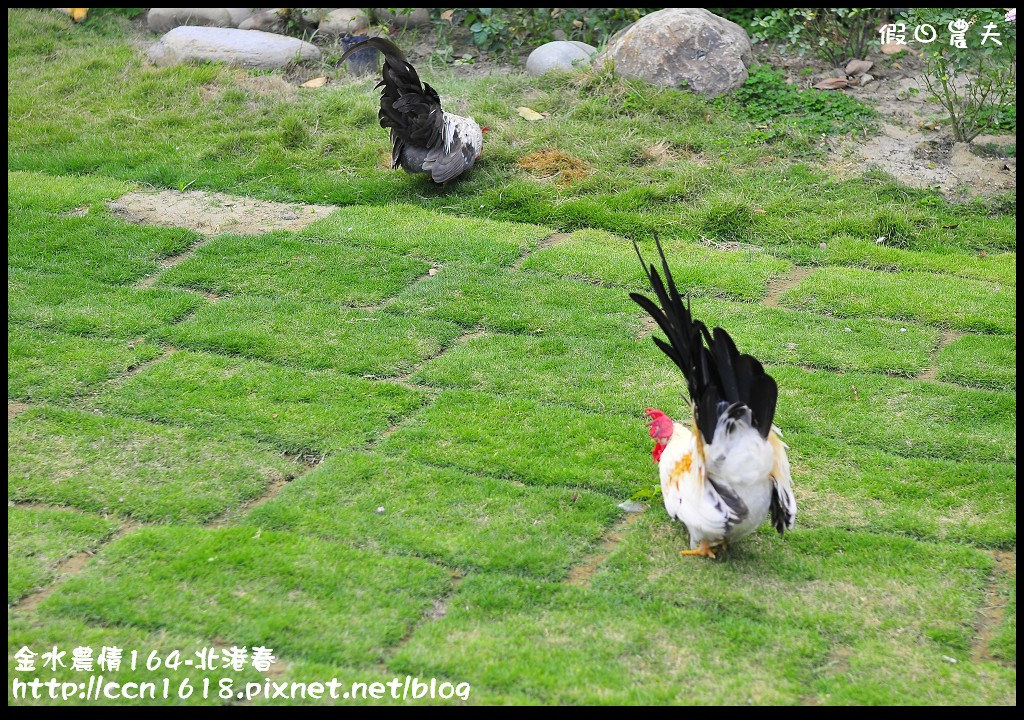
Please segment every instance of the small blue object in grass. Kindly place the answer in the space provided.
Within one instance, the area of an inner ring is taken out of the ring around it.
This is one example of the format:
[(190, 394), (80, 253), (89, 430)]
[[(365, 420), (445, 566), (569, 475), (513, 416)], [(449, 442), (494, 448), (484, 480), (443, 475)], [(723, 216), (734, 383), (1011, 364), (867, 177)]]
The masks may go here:
[[(346, 61), (346, 66), (351, 74), (359, 74), (376, 73), (379, 67), (378, 56), (379, 51), (375, 48), (371, 47), (367, 47), (352, 54)], [(342, 39), (342, 44), (343, 52), (355, 45), (370, 38), (365, 35), (358, 35)]]

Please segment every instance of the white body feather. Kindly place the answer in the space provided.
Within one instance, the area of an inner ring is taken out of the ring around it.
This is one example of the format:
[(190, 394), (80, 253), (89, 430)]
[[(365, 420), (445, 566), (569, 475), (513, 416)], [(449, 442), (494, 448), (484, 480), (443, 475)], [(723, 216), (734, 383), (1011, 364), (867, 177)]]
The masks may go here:
[(472, 118), (460, 116), (444, 111), (445, 153), (451, 152), (451, 147), (455, 131), (463, 139), (463, 143), (469, 145), (475, 152), (475, 159), (479, 157), (482, 151), (483, 139), (482, 127)]
[[(720, 427), (715, 433), (716, 443), (707, 446), (689, 429), (678, 423), (673, 423), (673, 434), (661, 455), (659, 467), (664, 504), (669, 515), (687, 525), (692, 549), (704, 539), (713, 546), (725, 541), (737, 540), (752, 532), (769, 516), (774, 484), (782, 486), (780, 494), (790, 517), (787, 527), (791, 527), (796, 513), (784, 443), (770, 435), (768, 440), (761, 438), (755, 429), (745, 423), (738, 423), (730, 434)], [(747, 513), (739, 518), (714, 485), (736, 495), (747, 508)]]

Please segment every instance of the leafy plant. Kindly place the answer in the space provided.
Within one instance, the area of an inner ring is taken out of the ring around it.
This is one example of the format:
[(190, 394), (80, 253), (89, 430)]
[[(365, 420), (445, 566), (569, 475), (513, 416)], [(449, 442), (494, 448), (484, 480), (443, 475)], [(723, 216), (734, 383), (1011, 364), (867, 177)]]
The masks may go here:
[(552, 29), (561, 28), (567, 35), (569, 39), (582, 41), (595, 46), (611, 35), (659, 8), (562, 8), (550, 10)]
[(147, 10), (141, 8), (90, 8), (87, 16), (81, 24), (82, 27), (101, 35), (116, 35), (123, 32), (129, 22), (135, 20)]
[(888, 13), (885, 9), (869, 8), (781, 8), (771, 10), (764, 14), (755, 16), (748, 24), (739, 20), (750, 32), (754, 41), (782, 42), (795, 46), (805, 52), (809, 52), (838, 65), (850, 59), (864, 57), (877, 42), (879, 26)]
[(488, 52), (500, 52), (506, 50), (511, 42), (516, 42), (515, 30), (510, 27), (510, 21), (504, 13), (495, 14), (493, 8), (468, 9), (464, 22), (472, 34), (474, 44), (481, 49)]
[[(995, 130), (1015, 130), (1016, 53), (1015, 23), (1006, 22), (1001, 9), (943, 8), (921, 8), (907, 11), (902, 18), (910, 27), (929, 25), (937, 30), (940, 36), (948, 32), (958, 20), (968, 24), (965, 37), (966, 48), (959, 48), (941, 39), (923, 45), (922, 81), (931, 95), (948, 113), (950, 126), (957, 141), (970, 142), (983, 132)], [(990, 39), (983, 43), (985, 28), (997, 31), (999, 44)]]
[[(767, 66), (753, 66), (746, 82), (732, 96), (715, 99), (716, 104), (759, 124), (775, 123), (819, 135), (831, 135), (852, 132), (864, 132), (872, 127), (877, 114), (871, 107), (856, 98), (839, 92), (810, 89), (802, 90), (786, 82), (782, 72)], [(774, 133), (762, 132), (753, 137), (753, 141), (764, 141), (772, 138)]]
[(517, 55), (523, 46), (532, 46), (562, 38), (598, 44), (610, 35), (657, 8), (457, 8), (453, 9), (433, 9), (432, 16), (439, 37), (446, 38), (451, 26), (461, 26), (468, 30), (474, 45), (482, 51), (493, 54)]

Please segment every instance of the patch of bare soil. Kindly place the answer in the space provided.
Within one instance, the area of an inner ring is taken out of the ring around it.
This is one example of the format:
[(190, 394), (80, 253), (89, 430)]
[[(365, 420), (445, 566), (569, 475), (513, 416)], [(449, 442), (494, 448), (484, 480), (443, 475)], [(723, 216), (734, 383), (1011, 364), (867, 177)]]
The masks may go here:
[[(55, 568), (55, 579), (51, 584), (36, 591), (22, 598), (10, 607), (16, 607), (23, 611), (33, 611), (61, 585), (66, 578), (76, 575), (82, 571), (96, 553), (98, 548), (88, 550), (77, 553), (61, 561)], [(106, 539), (102, 544), (106, 545), (118, 539), (135, 530), (138, 526), (134, 521), (127, 521), (118, 532)]]
[(589, 586), (593, 578), (605, 561), (625, 538), (629, 527), (642, 517), (642, 513), (629, 512), (601, 538), (599, 549), (571, 568), (565, 583), (576, 586)]
[(928, 381), (937, 381), (939, 369), (938, 362), (938, 357), (942, 350), (951, 343), (963, 335), (962, 332), (952, 330), (947, 328), (942, 330), (941, 339), (935, 351), (932, 353), (930, 365), (917, 374), (917, 379)]
[(92, 557), (92, 552), (81, 552), (65, 560), (57, 566), (56, 571), (57, 578), (56, 582), (22, 598), (14, 604), (19, 609), (27, 611), (33, 611), (47, 598), (48, 598), (64, 579), (81, 571)]
[[(936, 188), (947, 194), (961, 192), (989, 194), (1014, 190), (1016, 186), (1015, 162), (995, 157), (984, 157), (972, 151), (972, 145), (955, 142), (951, 130), (941, 124), (942, 108), (935, 103), (926, 101), (929, 95), (919, 76), (911, 70), (885, 70), (877, 62), (871, 73), (890, 73), (861, 86), (845, 91), (873, 105), (881, 115), (880, 134), (862, 143), (852, 142), (841, 146), (841, 152), (846, 152), (855, 163), (877, 166), (908, 185), (924, 188)], [(993, 136), (976, 140), (974, 148), (989, 143), (997, 145), (1016, 144), (1015, 136)]]
[(10, 421), (26, 411), (31, 407), (28, 404), (8, 401), (8, 420)]
[(1016, 570), (1016, 558), (1014, 552), (1006, 551), (994, 551), (993, 555), (996, 565), (991, 583), (986, 591), (984, 603), (979, 612), (979, 616), (976, 627), (976, 632), (971, 651), (973, 661), (999, 661), (991, 653), (990, 644), (1002, 625), (1006, 606), (1005, 599), (1000, 596), (996, 579), (998, 575), (1005, 574), (1015, 578)]
[[(225, 77), (230, 73), (234, 86), (249, 93), (252, 97), (270, 101), (293, 102), (297, 100), (299, 91), (296, 83), (291, 82), (290, 76), (274, 75), (250, 75), (239, 69), (225, 70)], [(205, 84), (199, 88), (200, 97), (207, 102), (218, 100), (231, 85), (222, 81)], [(306, 66), (301, 66), (303, 73), (303, 82), (318, 74), (317, 69)], [(250, 103), (251, 108), (258, 105)]]
[(938, 188), (946, 194), (966, 189), (978, 193), (993, 193), (1014, 190), (1016, 185), (1015, 163), (996, 158), (986, 158), (975, 154), (967, 143), (954, 143), (949, 135), (883, 122), (881, 133), (853, 149), (864, 163), (877, 166), (906, 184), (916, 187)]
[(333, 212), (337, 207), (273, 202), (204, 191), (185, 191), (162, 190), (153, 192), (140, 191), (129, 193), (107, 204), (114, 213), (132, 223), (189, 228), (206, 235), (214, 235), (225, 232), (241, 234), (260, 234), (278, 230), (297, 231)]
[(555, 232), (545, 238), (533, 249), (525, 248), (517, 259), (510, 267), (511, 270), (519, 270), (531, 254), (554, 246), (566, 240), (570, 235), (569, 233)]
[[(937, 103), (928, 101), (929, 95), (921, 80), (920, 59), (911, 52), (901, 57), (873, 54), (866, 58), (872, 64), (865, 73), (848, 78), (851, 86), (837, 91), (852, 95), (870, 104), (879, 112), (881, 133), (865, 141), (836, 141), (831, 144), (833, 170), (857, 175), (870, 166), (878, 167), (908, 185), (924, 188), (936, 188), (947, 194), (966, 192), (972, 194), (1012, 191), (1016, 186), (1016, 160), (978, 155), (971, 148), (1015, 144), (1015, 135), (978, 137), (973, 144), (955, 143), (950, 129), (941, 125), (945, 112)], [(765, 47), (758, 50), (758, 62), (770, 65), (784, 71), (788, 82), (806, 88), (828, 78), (847, 78), (845, 67), (833, 67), (824, 60), (782, 52), (777, 48)]]
[(768, 292), (762, 303), (768, 307), (777, 307), (780, 296), (788, 290), (798, 286), (806, 278), (816, 270), (813, 268), (794, 266), (793, 270), (787, 275), (778, 277), (770, 282), (768, 288)]
[(651, 335), (658, 327), (657, 322), (652, 318), (648, 316), (643, 319), (637, 338), (641, 340)]
[(538, 251), (553, 247), (566, 240), (570, 237), (570, 233), (556, 232), (544, 238), (538, 245), (536, 249)]

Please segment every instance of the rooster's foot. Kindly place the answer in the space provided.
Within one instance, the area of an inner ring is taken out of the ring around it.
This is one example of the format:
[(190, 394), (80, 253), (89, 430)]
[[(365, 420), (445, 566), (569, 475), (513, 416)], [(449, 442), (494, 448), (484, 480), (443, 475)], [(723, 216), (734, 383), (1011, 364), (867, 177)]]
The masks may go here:
[(693, 549), (680, 551), (680, 555), (687, 556), (698, 556), (713, 559), (717, 558), (714, 550), (706, 540), (701, 540), (697, 548)]

